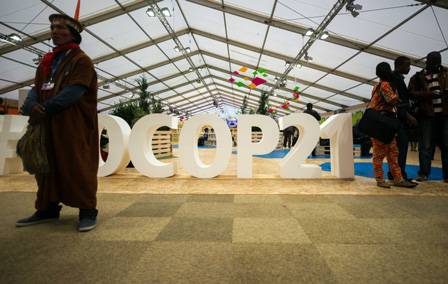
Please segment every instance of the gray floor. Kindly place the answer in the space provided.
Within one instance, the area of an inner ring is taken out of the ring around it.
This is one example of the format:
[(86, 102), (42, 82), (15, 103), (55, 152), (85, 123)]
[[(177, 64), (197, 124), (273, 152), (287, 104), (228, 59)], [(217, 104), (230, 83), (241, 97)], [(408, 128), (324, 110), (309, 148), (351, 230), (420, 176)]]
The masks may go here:
[(60, 220), (30, 227), (16, 228), (14, 222), (33, 213), (34, 193), (0, 192), (0, 283), (271, 283), (448, 283), (448, 197), (420, 196), (303, 195), (189, 195), (99, 194), (99, 223), (97, 228), (88, 233), (78, 233), (77, 209), (64, 207)]

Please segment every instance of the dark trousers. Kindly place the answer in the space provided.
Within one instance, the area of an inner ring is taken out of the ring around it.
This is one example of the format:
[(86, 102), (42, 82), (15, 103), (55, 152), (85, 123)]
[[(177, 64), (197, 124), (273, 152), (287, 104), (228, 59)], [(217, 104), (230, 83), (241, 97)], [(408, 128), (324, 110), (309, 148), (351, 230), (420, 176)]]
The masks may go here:
[(293, 141), (292, 139), (293, 142), (292, 143), (293, 148), (298, 140), (298, 137), (293, 137)]
[(289, 133), (284, 133), (284, 138), (283, 147), (287, 148), (286, 147), (287, 144), (289, 149), (290, 147), (291, 149), (291, 134)]
[(433, 158), (437, 140), (439, 141), (439, 145), (441, 152), (443, 179), (448, 179), (448, 115), (436, 114), (435, 117), (421, 117), (419, 120), (419, 160), (420, 168), (417, 174), (422, 175), (429, 176), (431, 171), (431, 161)]

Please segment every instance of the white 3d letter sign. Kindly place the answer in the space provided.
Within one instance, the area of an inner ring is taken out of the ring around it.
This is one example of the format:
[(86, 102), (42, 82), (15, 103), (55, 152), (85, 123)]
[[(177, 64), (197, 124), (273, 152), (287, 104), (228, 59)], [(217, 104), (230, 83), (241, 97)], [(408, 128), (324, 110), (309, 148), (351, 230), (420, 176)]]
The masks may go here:
[[(252, 156), (255, 154), (261, 155), (270, 153), (275, 149), (278, 143), (279, 133), (277, 125), (273, 119), (267, 116), (261, 115), (238, 115), (237, 119), (238, 121), (238, 140), (237, 163), (237, 174), (238, 178), (252, 178)], [(262, 131), (262, 140), (256, 143), (252, 143), (252, 126), (259, 127)]]
[(330, 139), (331, 172), (335, 176), (341, 178), (354, 178), (353, 145), (352, 118), (351, 113), (343, 113), (332, 116), (321, 125), (321, 137)]
[(129, 153), (134, 166), (138, 171), (146, 176), (156, 178), (169, 177), (175, 175), (177, 171), (177, 162), (167, 163), (163, 163), (156, 159), (152, 151), (152, 138), (157, 129), (163, 126), (167, 126), (173, 129), (177, 129), (177, 122), (175, 118), (168, 115), (160, 114), (151, 114), (142, 118), (134, 125), (129, 138)]
[[(184, 168), (192, 175), (199, 178), (211, 178), (216, 176), (223, 172), (226, 169), (231, 157), (232, 151), (232, 144), (231, 133), (225, 122), (217, 116), (204, 114), (200, 114), (194, 116), (185, 123), (179, 138), (179, 152), (180, 160)], [(217, 142), (216, 154), (214, 162), (210, 165), (205, 164), (199, 159), (197, 143), (200, 129), (206, 125), (211, 125), (216, 134)]]
[(280, 129), (284, 129), (290, 126), (294, 126), (298, 128), (300, 134), (297, 142), (291, 151), (284, 158), (279, 164), (280, 177), (285, 178), (321, 178), (322, 176), (321, 168), (319, 166), (311, 164), (302, 164), (306, 159), (311, 151), (315, 148), (319, 139), (319, 133), (320, 131), (319, 124), (315, 118), (309, 114), (299, 113), (294, 113), (279, 119), (279, 123)]
[(23, 171), (22, 161), (16, 154), (16, 146), (18, 141), (25, 132), (27, 124), (28, 116), (6, 115), (0, 115), (0, 175), (6, 175), (12, 173), (18, 173)]
[(119, 117), (110, 115), (98, 114), (98, 121), (99, 133), (101, 134), (103, 128), (107, 129), (109, 140), (109, 155), (105, 163), (100, 156), (99, 162), (98, 176), (104, 177), (118, 172), (124, 169), (129, 164), (130, 160), (128, 144), (129, 137), (131, 130), (126, 121)]
[[(279, 164), (279, 173), (282, 178), (322, 178), (322, 172), (318, 165), (303, 164), (321, 137), (330, 139), (331, 163), (331, 173), (340, 178), (354, 178), (354, 171), (352, 134), (350, 114), (339, 114), (331, 117), (320, 126), (316, 120), (311, 115), (294, 113), (279, 119), (280, 130), (292, 126), (298, 127), (300, 133), (299, 139), (294, 147)], [(107, 161), (103, 162), (101, 158), (98, 172), (98, 176), (107, 176), (118, 172), (125, 168), (131, 159), (136, 170), (146, 176), (153, 178), (161, 178), (173, 176), (177, 173), (177, 161), (169, 163), (162, 163), (155, 157), (152, 151), (152, 138), (156, 130), (162, 126), (167, 126), (173, 129), (177, 129), (177, 120), (169, 115), (159, 114), (150, 114), (140, 119), (131, 130), (128, 124), (121, 118), (109, 115), (99, 114), (99, 134), (104, 127), (108, 130), (109, 142), (109, 153)], [(179, 152), (180, 160), (185, 170), (193, 176), (200, 178), (212, 178), (222, 173), (228, 166), (232, 151), (232, 142), (230, 130), (223, 120), (213, 115), (201, 114), (193, 117), (185, 123), (179, 138)], [(237, 172), (238, 178), (252, 178), (252, 155), (268, 154), (276, 148), (279, 136), (279, 129), (274, 120), (267, 116), (259, 115), (238, 115), (238, 139)], [(15, 154), (15, 147), (19, 139), (25, 131), (28, 117), (13, 115), (0, 116), (0, 175), (22, 172), (22, 162)], [(215, 159), (212, 164), (206, 165), (199, 159), (197, 141), (199, 132), (203, 125), (211, 125), (215, 130), (217, 141)], [(252, 144), (251, 129), (254, 125), (262, 130), (262, 140)]]

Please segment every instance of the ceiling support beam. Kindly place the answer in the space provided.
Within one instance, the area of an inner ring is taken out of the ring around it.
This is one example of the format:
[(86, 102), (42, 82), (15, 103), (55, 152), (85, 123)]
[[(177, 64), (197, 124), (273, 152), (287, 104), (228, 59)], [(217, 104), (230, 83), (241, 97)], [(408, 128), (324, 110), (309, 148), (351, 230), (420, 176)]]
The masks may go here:
[(157, 4), (157, 1), (153, 0), (147, 0), (147, 1), (152, 8), (154, 12), (171, 37), (175, 42), (178, 47), (179, 47), (181, 52), (190, 65), (193, 70), (206, 88), (209, 93), (210, 97), (214, 98), (211, 92), (205, 83), (205, 82), (202, 76), (199, 71), (190, 57), (189, 53), (186, 51), (181, 42), (176, 35), (174, 31), (170, 25), (161, 11)]
[[(123, 9), (119, 7), (114, 8), (109, 10), (80, 20), (81, 24), (82, 24), (86, 27), (108, 20), (142, 8), (147, 7), (147, 2), (144, 0), (137, 0), (130, 3), (125, 4)], [(35, 35), (29, 38), (26, 38), (22, 41), (20, 46), (10, 45), (4, 47), (0, 49), (0, 55), (1, 55), (23, 48), (23, 46), (30, 46), (41, 42), (50, 39), (50, 34), (49, 27), (48, 25), (48, 30)], [(45, 0), (40, 0), (44, 3), (50, 7), (54, 7), (51, 3)], [(155, 0), (159, 2), (163, 0)]]
[[(274, 27), (303, 35), (305, 35), (308, 27), (297, 25), (275, 19), (270, 20), (268, 16), (251, 11), (239, 9), (233, 6), (227, 5), (224, 6), (217, 2), (208, 0), (186, 0), (186, 1), (217, 10), (221, 11), (267, 25), (269, 24)], [(387, 58), (393, 60), (402, 54), (395, 53), (387, 50), (372, 46), (368, 47), (368, 44), (347, 39), (334, 35), (332, 35), (324, 41), (361, 51), (374, 55)], [(413, 65), (423, 68), (425, 67), (425, 63), (420, 61), (418, 58), (411, 58)]]
[[(374, 82), (370, 79), (365, 78), (357, 76), (347, 73), (336, 70), (330, 69), (330, 68), (304, 61), (303, 66), (321, 71), (345, 78), (374, 86), (376, 82)], [(226, 39), (210, 33), (205, 32), (200, 30), (192, 29), (191, 32), (198, 35), (221, 42), (225, 43)], [(229, 40), (229, 44), (248, 50), (252, 51), (256, 53), (260, 53), (261, 49), (257, 47), (231, 40)], [(282, 54), (276, 53), (264, 49), (263, 54), (274, 58), (290, 62), (295, 58), (289, 57)], [(201, 52), (207, 52), (202, 50)]]

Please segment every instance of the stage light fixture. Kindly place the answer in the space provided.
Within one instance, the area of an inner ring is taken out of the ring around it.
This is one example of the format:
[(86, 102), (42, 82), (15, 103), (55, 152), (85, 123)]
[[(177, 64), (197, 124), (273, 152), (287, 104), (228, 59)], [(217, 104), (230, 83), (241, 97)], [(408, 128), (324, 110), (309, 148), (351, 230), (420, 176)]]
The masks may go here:
[(174, 49), (175, 52), (179, 52), (180, 50), (178, 46), (175, 46)]
[(33, 59), (33, 62), (35, 65), (39, 65), (42, 59), (42, 56), (40, 55), (38, 55), (38, 57)]
[(148, 8), (146, 12), (149, 17), (155, 17), (156, 15), (152, 8)]
[(161, 9), (161, 11), (165, 17), (171, 17), (171, 14), (169, 8), (165, 7)]
[(310, 36), (314, 34), (315, 32), (315, 30), (311, 28), (308, 28), (305, 34), (305, 36)]
[(362, 5), (356, 4), (354, 4), (354, 1), (356, 0), (349, 0), (346, 6), (346, 10), (351, 12), (352, 15), (355, 19), (359, 14), (360, 13), (356, 11), (361, 10), (362, 10)]
[(186, 53), (190, 53), (191, 51), (190, 47), (187, 47), (184, 49)]
[(326, 31), (325, 31), (321, 33), (319, 37), (320, 37), (320, 39), (324, 40), (328, 38), (329, 37), (329, 33)]
[(14, 33), (13, 33), (9, 35), (9, 39), (11, 39), (11, 40), (19, 42), (23, 40), (22, 39), (18, 34)]
[(305, 53), (304, 59), (309, 62), (312, 62), (313, 60), (313, 58), (312, 57), (307, 54), (309, 53)]

